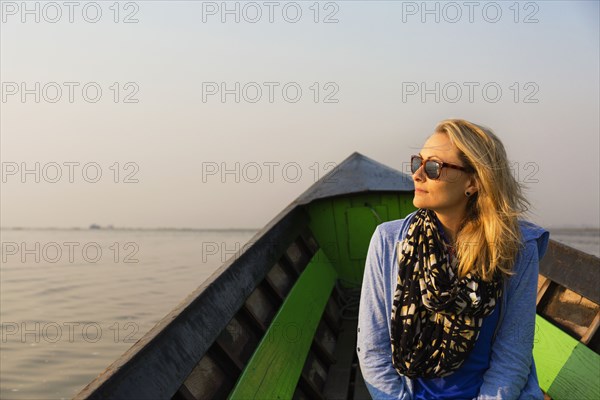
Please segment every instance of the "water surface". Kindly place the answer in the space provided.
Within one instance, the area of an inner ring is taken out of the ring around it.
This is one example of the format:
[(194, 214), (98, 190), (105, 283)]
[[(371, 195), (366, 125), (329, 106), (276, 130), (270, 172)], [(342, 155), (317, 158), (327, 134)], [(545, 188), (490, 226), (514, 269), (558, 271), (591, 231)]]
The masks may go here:
[(71, 398), (149, 330), (191, 292), (195, 289), (254, 235), (255, 231), (99, 230), (2, 230), (2, 262), (0, 272), (0, 318), (2, 329), (0, 364), (1, 374), (0, 395), (1, 399), (40, 399)]

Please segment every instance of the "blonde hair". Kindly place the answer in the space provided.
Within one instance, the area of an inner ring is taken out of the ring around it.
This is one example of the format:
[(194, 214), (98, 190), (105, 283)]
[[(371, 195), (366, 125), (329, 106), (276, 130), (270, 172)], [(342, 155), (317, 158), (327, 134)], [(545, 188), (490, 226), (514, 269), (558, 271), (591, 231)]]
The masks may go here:
[(469, 197), (465, 218), (456, 236), (456, 246), (459, 263), (459, 276), (463, 277), (469, 272), (479, 276), (485, 281), (490, 281), (499, 272), (510, 276), (518, 252), (523, 244), (517, 218), (527, 211), (530, 204), (523, 194), (521, 185), (512, 175), (504, 146), (497, 136), (489, 129), (461, 119), (448, 119), (438, 123), (434, 132), (446, 134), (459, 151), (460, 157), (464, 165), (472, 167), (473, 176), (477, 183), (478, 191)]

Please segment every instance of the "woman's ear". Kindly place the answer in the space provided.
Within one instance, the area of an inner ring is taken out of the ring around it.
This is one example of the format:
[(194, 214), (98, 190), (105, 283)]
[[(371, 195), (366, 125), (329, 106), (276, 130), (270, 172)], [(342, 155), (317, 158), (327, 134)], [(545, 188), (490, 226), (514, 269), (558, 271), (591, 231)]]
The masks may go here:
[(475, 177), (471, 176), (467, 184), (467, 188), (465, 189), (465, 193), (469, 192), (469, 196), (471, 196), (477, 192), (478, 192), (479, 188), (479, 183)]

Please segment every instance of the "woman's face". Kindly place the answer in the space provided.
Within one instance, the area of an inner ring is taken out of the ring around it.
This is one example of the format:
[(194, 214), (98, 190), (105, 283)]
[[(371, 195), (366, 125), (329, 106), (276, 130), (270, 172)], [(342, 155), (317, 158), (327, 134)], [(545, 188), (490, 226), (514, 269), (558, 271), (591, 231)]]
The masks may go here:
[[(412, 176), (415, 188), (414, 206), (418, 208), (425, 208), (446, 214), (455, 212), (461, 215), (465, 211), (468, 198), (465, 194), (468, 190), (472, 195), (477, 190), (474, 180), (470, 174), (464, 171), (446, 167), (442, 168), (440, 176), (437, 180), (429, 179), (424, 172), (424, 168), (422, 165)], [(429, 159), (445, 162), (460, 166), (465, 166), (459, 157), (459, 151), (450, 141), (449, 137), (443, 133), (433, 133), (425, 143), (419, 154), (424, 160)]]

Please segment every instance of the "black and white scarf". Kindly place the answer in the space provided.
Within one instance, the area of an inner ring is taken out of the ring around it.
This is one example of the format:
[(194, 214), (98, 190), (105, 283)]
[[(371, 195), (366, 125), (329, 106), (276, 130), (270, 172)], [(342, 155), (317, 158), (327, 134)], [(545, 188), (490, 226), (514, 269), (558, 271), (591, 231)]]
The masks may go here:
[(500, 279), (495, 279), (491, 282), (485, 282), (470, 273), (460, 280), (458, 276), (458, 261), (453, 251), (448, 251), (439, 228), (437, 218), (432, 210), (418, 209), (410, 225), (405, 239), (401, 242), (397, 242), (398, 268), (397, 285), (394, 294), (391, 321), (391, 334), (392, 362), (399, 374), (412, 378), (430, 378), (447, 376), (460, 367), (475, 344), (484, 318), (492, 312), (497, 300), (502, 294), (502, 283)]

